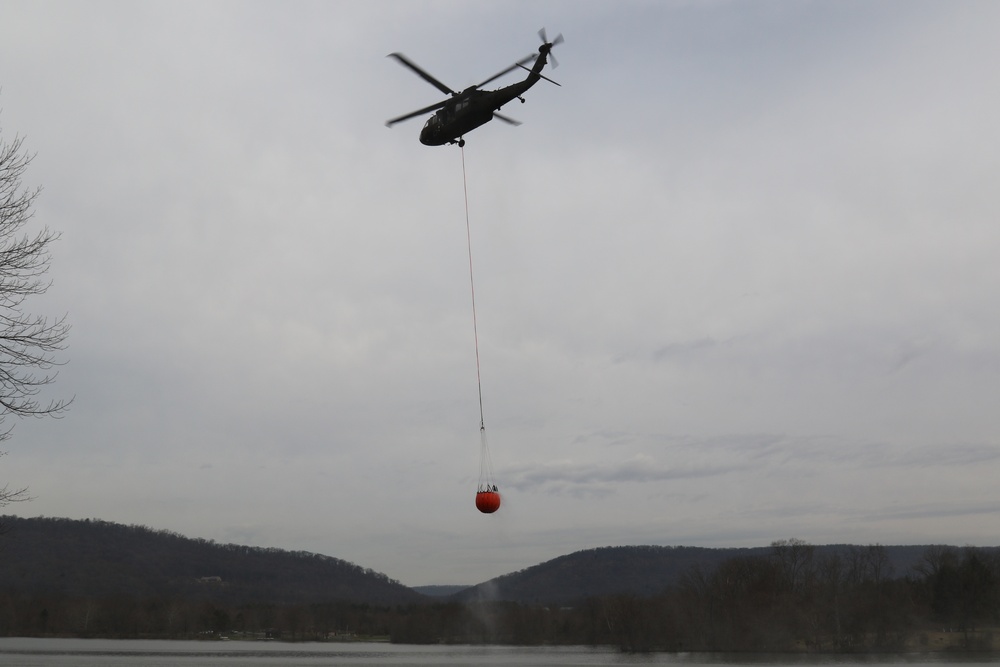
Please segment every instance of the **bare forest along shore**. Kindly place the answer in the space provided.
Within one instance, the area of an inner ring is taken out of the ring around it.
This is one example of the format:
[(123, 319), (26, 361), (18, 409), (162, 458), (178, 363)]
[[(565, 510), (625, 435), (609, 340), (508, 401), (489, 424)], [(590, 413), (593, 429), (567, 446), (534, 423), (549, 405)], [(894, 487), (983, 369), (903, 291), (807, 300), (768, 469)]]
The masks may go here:
[(781, 540), (762, 548), (712, 549), (694, 547), (622, 546), (580, 551), (470, 587), (424, 587), (425, 594), (364, 567), (329, 556), (192, 539), (167, 531), (100, 520), (0, 517), (0, 636), (143, 638), (225, 638), (346, 641), (374, 639), (402, 643), (449, 643), (539, 645), (611, 645), (627, 651), (806, 651), (811, 652), (1000, 651), (1000, 547), (811, 545), (796, 539)]

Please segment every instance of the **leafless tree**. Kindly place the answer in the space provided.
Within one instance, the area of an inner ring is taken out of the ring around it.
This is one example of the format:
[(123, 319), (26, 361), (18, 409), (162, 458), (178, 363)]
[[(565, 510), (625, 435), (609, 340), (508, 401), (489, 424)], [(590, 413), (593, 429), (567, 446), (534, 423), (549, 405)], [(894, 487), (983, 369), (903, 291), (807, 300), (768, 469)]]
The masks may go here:
[(796, 538), (775, 541), (771, 543), (772, 555), (778, 565), (784, 586), (791, 591), (797, 591), (804, 587), (812, 573), (811, 569), (815, 547), (803, 540)]
[[(65, 316), (54, 319), (25, 312), (24, 306), (28, 297), (45, 293), (50, 284), (45, 278), (50, 259), (49, 244), (59, 237), (46, 227), (28, 234), (24, 229), (33, 216), (33, 206), (41, 188), (27, 189), (22, 184), (22, 176), (34, 157), (24, 151), (22, 138), (16, 136), (10, 143), (0, 139), (0, 442), (9, 438), (12, 426), (6, 423), (9, 417), (28, 417), (59, 416), (67, 409), (69, 401), (56, 399), (48, 401), (39, 400), (41, 391), (56, 379), (57, 353), (65, 349), (69, 326)], [(4, 486), (0, 488), (0, 506), (28, 499), (27, 489)]]
[[(0, 488), (0, 508), (14, 502), (19, 502), (29, 500), (28, 491), (27, 487), (17, 488), (12, 488), (6, 485)], [(6, 532), (8, 528), (0, 521), (0, 535)], [(0, 452), (0, 456), (4, 456), (5, 452)]]

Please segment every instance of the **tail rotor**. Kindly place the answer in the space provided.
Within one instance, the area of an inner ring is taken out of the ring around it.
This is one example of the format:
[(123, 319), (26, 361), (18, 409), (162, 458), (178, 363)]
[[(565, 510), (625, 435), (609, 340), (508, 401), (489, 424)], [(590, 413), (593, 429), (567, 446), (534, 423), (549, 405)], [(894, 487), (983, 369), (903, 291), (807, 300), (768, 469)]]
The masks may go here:
[(551, 42), (548, 40), (545, 28), (544, 27), (539, 30), (538, 34), (542, 42), (542, 46), (539, 48), (539, 52), (549, 57), (552, 63), (553, 68), (558, 67), (558, 62), (554, 55), (551, 52), (553, 47), (563, 42), (564, 38), (560, 32)]

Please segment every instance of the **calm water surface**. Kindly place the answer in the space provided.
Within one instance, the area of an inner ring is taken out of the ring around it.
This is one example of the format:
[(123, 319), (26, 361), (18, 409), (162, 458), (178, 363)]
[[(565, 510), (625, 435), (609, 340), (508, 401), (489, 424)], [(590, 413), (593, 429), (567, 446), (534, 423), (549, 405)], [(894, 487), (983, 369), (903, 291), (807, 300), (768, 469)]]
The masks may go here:
[(625, 655), (614, 650), (583, 647), (531, 647), (420, 646), (354, 643), (346, 644), (231, 641), (225, 642), (0, 638), (0, 664), (21, 667), (47, 667), (60, 666), (211, 667), (245, 665), (252, 667), (285, 667), (327, 665), (342, 667), (369, 667), (379, 665), (423, 667), (430, 665), (449, 667), (487, 667), (505, 665), (520, 667), (597, 667), (619, 665), (673, 665), (679, 667), (714, 665), (757, 667), (896, 665), (936, 667), (953, 664), (967, 666), (1000, 664), (1000, 656), (921, 654), (865, 657), (721, 654), (677, 654)]

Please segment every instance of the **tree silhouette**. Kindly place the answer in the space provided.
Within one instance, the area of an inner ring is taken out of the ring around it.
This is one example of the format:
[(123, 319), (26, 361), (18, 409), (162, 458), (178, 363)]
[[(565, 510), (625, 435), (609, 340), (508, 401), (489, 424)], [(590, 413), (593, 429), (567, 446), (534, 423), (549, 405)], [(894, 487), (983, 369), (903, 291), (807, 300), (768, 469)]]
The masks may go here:
[[(45, 278), (50, 259), (49, 244), (58, 238), (58, 234), (45, 227), (35, 233), (26, 233), (24, 229), (33, 216), (33, 205), (41, 188), (29, 189), (23, 187), (21, 178), (33, 158), (22, 149), (23, 138), (15, 137), (10, 143), (0, 140), (0, 441), (9, 439), (12, 427), (6, 423), (9, 416), (58, 416), (68, 407), (68, 400), (40, 401), (39, 395), (43, 388), (55, 380), (56, 354), (64, 349), (69, 329), (65, 316), (54, 319), (24, 311), (25, 302), (29, 297), (42, 294), (50, 287)], [(3, 486), (0, 490), (0, 506), (28, 499), (26, 488)]]

